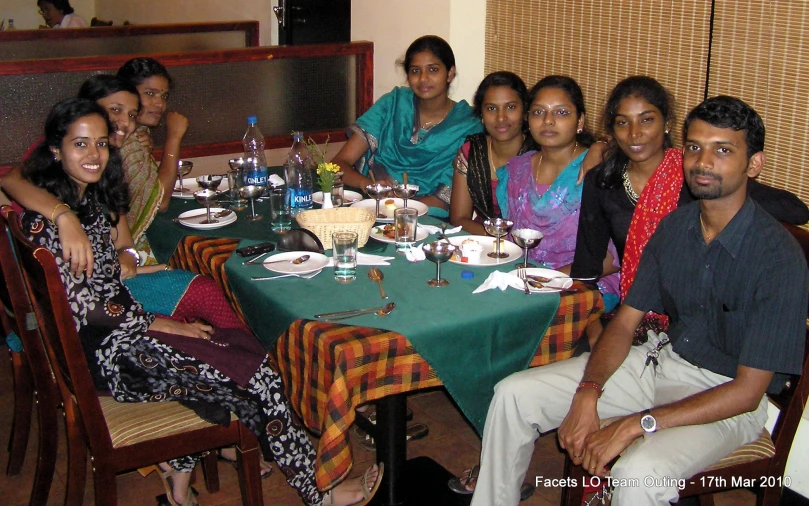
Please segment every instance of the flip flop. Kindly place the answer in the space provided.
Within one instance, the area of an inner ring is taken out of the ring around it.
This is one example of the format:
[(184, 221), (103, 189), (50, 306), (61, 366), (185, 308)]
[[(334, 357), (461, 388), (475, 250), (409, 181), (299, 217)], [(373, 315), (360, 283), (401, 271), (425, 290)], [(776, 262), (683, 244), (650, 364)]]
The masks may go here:
[[(357, 440), (358, 444), (364, 449), (369, 452), (375, 452), (376, 448), (374, 438), (354, 425), (352, 432)], [(420, 423), (415, 423), (408, 426), (406, 430), (406, 442), (421, 439), (425, 437), (429, 434), (429, 428), (426, 424)]]
[[(220, 448), (217, 452), (217, 461), (225, 463), (232, 466), (238, 473), (239, 470), (238, 461), (229, 459), (223, 456)], [(266, 469), (262, 469), (261, 475), (261, 479), (265, 479), (271, 476), (273, 472), (274, 468), (270, 467)]]
[[(381, 484), (384, 471), (384, 463), (378, 463), (378, 474), (373, 486), (369, 488), (367, 484), (369, 474), (374, 466), (367, 468), (360, 480), (362, 487), (363, 499), (358, 502), (352, 504), (349, 506), (364, 506), (373, 500), (374, 497)], [(330, 489), (325, 495), (323, 499), (323, 506), (333, 505), (334, 501), (332, 493), (334, 489)]]
[(159, 476), (164, 486), (166, 493), (156, 496), (157, 506), (198, 506), (197, 498), (200, 494), (195, 488), (189, 485), (185, 500), (181, 504), (176, 502), (173, 495), (173, 482), (172, 477), (179, 472), (173, 469), (164, 472), (156, 463), (155, 465), (137, 469), (144, 478), (154, 471)]
[[(451, 478), (448, 482), (448, 486), (454, 493), (462, 495), (470, 495), (474, 493), (474, 487), (471, 491), (465, 486), (473, 481), (476, 481), (478, 477), (480, 469), (480, 465), (476, 465), (472, 468), (464, 472), (461, 476)], [(522, 483), (520, 490), (520, 500), (521, 502), (526, 500), (532, 496), (536, 489), (537, 488), (530, 483), (526, 481)]]
[(479, 464), (461, 474), (461, 476), (451, 478), (448, 482), (448, 486), (454, 493), (464, 495), (470, 495), (474, 493), (474, 488), (470, 491), (466, 486), (471, 482), (477, 480), (480, 468)]

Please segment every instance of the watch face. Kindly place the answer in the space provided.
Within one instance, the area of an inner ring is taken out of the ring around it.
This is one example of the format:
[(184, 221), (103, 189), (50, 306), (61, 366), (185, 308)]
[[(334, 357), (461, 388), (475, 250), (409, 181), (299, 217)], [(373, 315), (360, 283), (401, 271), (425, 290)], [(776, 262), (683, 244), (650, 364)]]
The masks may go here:
[(653, 432), (656, 428), (656, 419), (652, 415), (648, 414), (641, 418), (641, 427), (647, 432)]

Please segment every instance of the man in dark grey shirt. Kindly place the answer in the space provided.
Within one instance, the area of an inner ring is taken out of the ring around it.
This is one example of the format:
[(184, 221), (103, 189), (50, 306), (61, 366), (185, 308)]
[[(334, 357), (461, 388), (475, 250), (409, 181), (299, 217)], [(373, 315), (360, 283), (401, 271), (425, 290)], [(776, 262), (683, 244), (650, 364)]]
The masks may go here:
[[(766, 422), (766, 393), (781, 389), (785, 374), (801, 373), (809, 288), (809, 274), (802, 251), (785, 229), (747, 196), (747, 179), (758, 175), (764, 164), (764, 126), (758, 114), (744, 102), (730, 97), (709, 98), (689, 113), (684, 128), (684, 169), (687, 185), (699, 201), (679, 208), (664, 219), (644, 250), (637, 276), (625, 302), (589, 355), (512, 375), (497, 385), (485, 426), (480, 471), (472, 505), (517, 505), (519, 492), (538, 434), (558, 427), (560, 445), (593, 475), (606, 476), (606, 464), (618, 455), (622, 456), (609, 472), (615, 486), (613, 505), (666, 504), (677, 499), (681, 482), (712, 464), (740, 446), (757, 438)], [(650, 310), (670, 316), (669, 336), (653, 334), (643, 346), (631, 347), (633, 333), (645, 313)], [(617, 418), (612, 424), (600, 429), (600, 419)]]

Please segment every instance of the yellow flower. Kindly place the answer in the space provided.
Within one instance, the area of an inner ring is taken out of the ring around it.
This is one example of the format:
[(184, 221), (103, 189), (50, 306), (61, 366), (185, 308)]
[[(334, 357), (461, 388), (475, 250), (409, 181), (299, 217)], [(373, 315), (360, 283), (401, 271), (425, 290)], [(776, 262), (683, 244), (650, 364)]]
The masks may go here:
[(340, 171), (339, 165), (332, 163), (319, 163), (317, 169), (317, 174), (322, 175), (328, 173), (332, 173), (332, 174), (336, 173)]

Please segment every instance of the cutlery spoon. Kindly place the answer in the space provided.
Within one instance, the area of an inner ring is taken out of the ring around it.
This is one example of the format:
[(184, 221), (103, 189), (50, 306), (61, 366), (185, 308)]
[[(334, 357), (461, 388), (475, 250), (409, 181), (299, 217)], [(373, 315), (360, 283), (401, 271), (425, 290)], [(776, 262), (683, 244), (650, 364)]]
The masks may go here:
[(267, 277), (251, 277), (251, 280), (258, 281), (271, 280), (275, 279), (291, 277), (295, 277), (303, 279), (310, 279), (314, 277), (322, 271), (322, 268), (313, 272), (304, 274), (297, 274), (293, 273)]
[(288, 262), (295, 265), (299, 265), (307, 261), (310, 257), (310, 255), (303, 255), (293, 260), (284, 259), (280, 260), (276, 260), (268, 262), (262, 262), (265, 264), (272, 264), (277, 263)]
[(385, 292), (382, 283), (384, 276), (381, 270), (377, 268), (371, 268), (368, 273), (368, 276), (371, 281), (377, 283), (379, 287), (380, 295), (381, 299), (389, 299)]
[(326, 321), (336, 321), (363, 315), (368, 314), (375, 314), (381, 317), (387, 316), (389, 314), (395, 309), (395, 302), (389, 302), (386, 306), (364, 309), (352, 310), (340, 312), (315, 315), (315, 318), (323, 319)]

